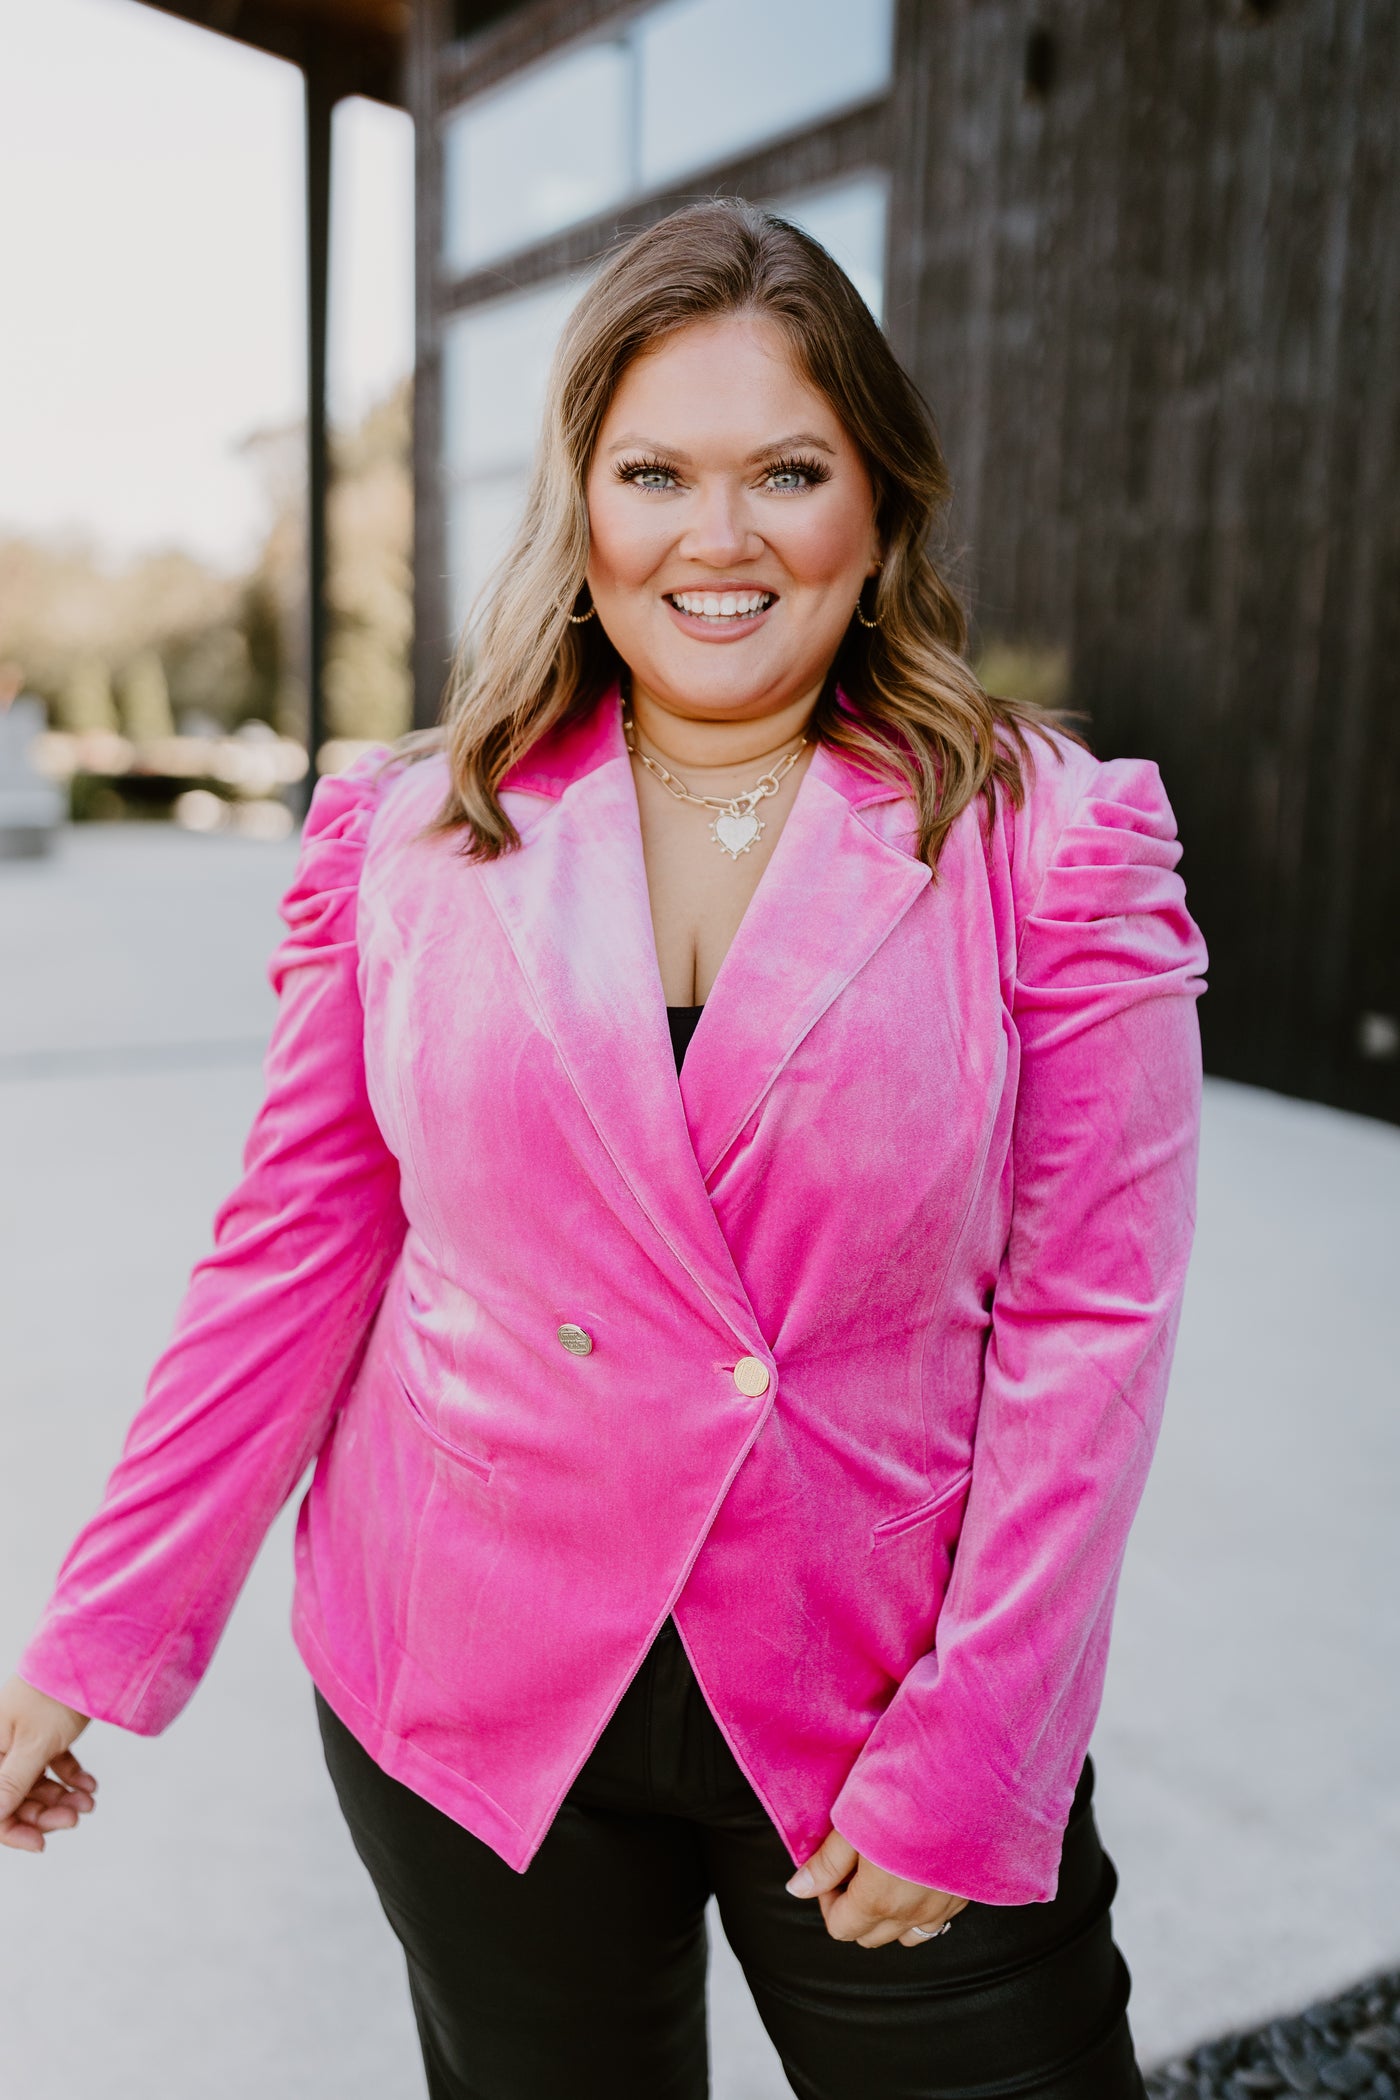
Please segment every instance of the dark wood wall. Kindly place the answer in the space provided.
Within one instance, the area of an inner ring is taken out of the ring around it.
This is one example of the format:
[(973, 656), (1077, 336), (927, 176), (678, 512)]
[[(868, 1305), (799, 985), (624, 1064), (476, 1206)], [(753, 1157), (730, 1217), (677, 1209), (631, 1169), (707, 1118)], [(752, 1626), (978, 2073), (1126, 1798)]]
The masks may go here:
[(1212, 948), (1211, 990), (1201, 1012), (1211, 1070), (1400, 1119), (1400, 1057), (1382, 1054), (1400, 998), (1400, 6), (1375, 0), (906, 0), (902, 11), (889, 327), (937, 413), (958, 487), (953, 523), (982, 636), (1065, 647), (1095, 749), (1157, 757), (1182, 823), (1191, 900)]
[[(1190, 899), (1213, 953), (1202, 1019), (1210, 1070), (1400, 1120), (1400, 337), (1400, 0), (900, 0), (894, 96), (699, 180), (761, 196), (874, 163), (893, 176), (886, 325), (935, 410), (957, 483), (951, 532), (980, 638), (1064, 650), (1095, 749), (1157, 758), (1182, 824)], [(415, 0), (411, 97), (420, 135), (418, 691), (421, 719), (436, 716), (448, 643), (438, 458), (439, 331), (449, 311), (488, 290), (547, 277), (605, 246), (619, 228), (612, 218), (574, 229), (470, 283), (438, 279), (438, 126), (443, 108), (619, 10), (619, 0), (536, 0), (474, 18), (463, 0)], [(623, 224), (641, 224), (692, 191), (630, 206)]]

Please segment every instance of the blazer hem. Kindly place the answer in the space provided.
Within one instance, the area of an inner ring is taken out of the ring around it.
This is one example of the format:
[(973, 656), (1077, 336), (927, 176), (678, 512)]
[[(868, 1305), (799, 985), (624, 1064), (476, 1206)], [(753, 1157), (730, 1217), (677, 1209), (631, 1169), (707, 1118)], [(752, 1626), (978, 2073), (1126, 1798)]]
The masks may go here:
[(339, 1718), (382, 1771), (409, 1788), (490, 1847), (516, 1872), (523, 1872), (535, 1849), (514, 1819), (484, 1790), (428, 1755), (381, 1722), (346, 1683), (299, 1609), (293, 1611), (292, 1637), (313, 1681)]

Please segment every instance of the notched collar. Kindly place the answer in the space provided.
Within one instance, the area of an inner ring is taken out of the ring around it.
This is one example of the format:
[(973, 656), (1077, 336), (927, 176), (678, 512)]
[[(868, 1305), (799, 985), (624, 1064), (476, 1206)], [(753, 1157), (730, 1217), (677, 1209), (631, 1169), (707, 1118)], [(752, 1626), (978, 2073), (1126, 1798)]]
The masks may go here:
[(646, 1219), (690, 1272), (745, 1346), (752, 1347), (753, 1316), (709, 1199), (709, 1183), (739, 1130), (762, 1102), (803, 1038), (928, 887), (929, 867), (915, 853), (908, 798), (829, 747), (817, 747), (747, 912), (720, 968), (677, 1083), (651, 920), (636, 794), (621, 728), (620, 697), (615, 687), (590, 716), (548, 738), (511, 775), (512, 816), (522, 821), (522, 849), (478, 866), (475, 875), (495, 909), (570, 1081)]
[[(573, 786), (603, 766), (625, 756), (620, 685), (614, 680), (592, 709), (580, 717), (566, 721), (539, 739), (505, 775), (500, 784), (502, 793), (520, 792), (557, 801)], [(906, 792), (899, 781), (879, 774), (836, 748), (819, 744), (811, 763), (823, 780), (858, 814), (877, 806), (907, 802)], [(918, 858), (914, 825), (886, 821), (873, 826), (887, 841)]]

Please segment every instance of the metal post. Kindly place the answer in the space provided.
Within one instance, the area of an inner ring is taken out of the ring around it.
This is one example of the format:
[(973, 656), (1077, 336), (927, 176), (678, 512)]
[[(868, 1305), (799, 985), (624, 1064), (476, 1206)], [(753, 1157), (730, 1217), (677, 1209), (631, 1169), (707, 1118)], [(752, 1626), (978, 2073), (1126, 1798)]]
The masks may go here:
[(309, 762), (305, 791), (308, 802), (316, 779), (316, 755), (326, 736), (325, 673), (328, 623), (326, 511), (329, 473), (326, 392), (332, 117), (336, 96), (324, 71), (311, 61), (305, 71), (306, 242), (307, 283), (307, 705), (306, 722)]
[(451, 652), (441, 418), (441, 356), (437, 307), (441, 216), (441, 140), (438, 104), (438, 76), (453, 29), (451, 0), (416, 0), (410, 12), (407, 85), (415, 131), (416, 249), (415, 369), (413, 387), (414, 577), (413, 727), (427, 729), (438, 723)]

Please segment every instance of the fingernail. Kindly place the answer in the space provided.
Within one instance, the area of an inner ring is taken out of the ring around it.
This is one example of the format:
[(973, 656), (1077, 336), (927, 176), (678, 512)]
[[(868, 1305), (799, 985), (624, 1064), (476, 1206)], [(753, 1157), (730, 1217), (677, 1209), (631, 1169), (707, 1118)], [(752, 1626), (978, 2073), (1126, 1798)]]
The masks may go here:
[(785, 1884), (787, 1891), (797, 1897), (806, 1897), (814, 1893), (815, 1889), (814, 1879), (808, 1869), (804, 1866), (797, 1871)]

